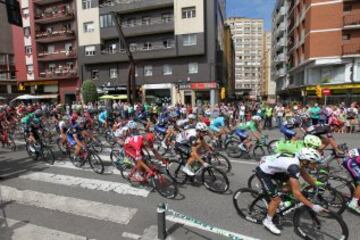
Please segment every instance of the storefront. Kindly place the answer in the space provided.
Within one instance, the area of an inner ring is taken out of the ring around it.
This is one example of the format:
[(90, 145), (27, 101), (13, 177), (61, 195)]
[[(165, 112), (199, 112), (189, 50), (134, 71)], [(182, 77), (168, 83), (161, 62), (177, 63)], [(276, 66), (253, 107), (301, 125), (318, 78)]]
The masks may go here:
[(147, 84), (143, 85), (142, 92), (143, 90), (143, 101), (149, 103), (149, 104), (153, 103), (162, 104), (175, 105), (177, 102), (176, 86), (173, 84), (167, 83), (169, 84)]
[(179, 86), (179, 98), (180, 102), (186, 104), (190, 104), (193, 106), (200, 104), (208, 104), (212, 106), (213, 106), (217, 103), (218, 97), (218, 90), (219, 88), (217, 83), (215, 82), (210, 82), (208, 83), (193, 83), (183, 84)]
[[(321, 85), (321, 88), (330, 90), (330, 94), (327, 98), (327, 104), (337, 104), (343, 102), (349, 104), (354, 101), (360, 102), (360, 83), (346, 83), (342, 84), (331, 84)], [(309, 86), (304, 89), (305, 95), (305, 101), (309, 102), (312, 101), (321, 101), (323, 102), (325, 100), (324, 95), (320, 100), (316, 95), (316, 86)]]

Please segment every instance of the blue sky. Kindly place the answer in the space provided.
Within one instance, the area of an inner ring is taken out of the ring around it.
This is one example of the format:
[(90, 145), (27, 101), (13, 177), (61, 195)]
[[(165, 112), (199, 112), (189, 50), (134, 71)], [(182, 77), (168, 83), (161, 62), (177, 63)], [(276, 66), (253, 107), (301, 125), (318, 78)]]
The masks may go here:
[(227, 0), (227, 16), (230, 17), (238, 16), (241, 17), (258, 18), (262, 18), (264, 19), (265, 29), (267, 31), (271, 30), (271, 16), (275, 3), (276, 0)]

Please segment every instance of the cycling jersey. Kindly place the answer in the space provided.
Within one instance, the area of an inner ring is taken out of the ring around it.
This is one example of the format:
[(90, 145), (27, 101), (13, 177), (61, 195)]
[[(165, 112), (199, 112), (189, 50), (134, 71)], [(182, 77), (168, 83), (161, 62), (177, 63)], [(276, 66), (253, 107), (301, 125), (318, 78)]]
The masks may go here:
[(218, 117), (213, 120), (212, 120), (210, 124), (210, 128), (212, 131), (219, 132), (221, 128), (225, 126), (225, 118), (223, 117)]
[(360, 157), (356, 157), (354, 158), (348, 158), (343, 161), (343, 165), (345, 169), (349, 172), (352, 177), (354, 181), (355, 185), (360, 185)]
[(121, 137), (125, 137), (127, 132), (129, 128), (127, 126), (123, 126), (125, 127), (119, 128), (117, 129), (114, 134), (115, 136), (115, 137), (119, 138)]
[(98, 119), (101, 123), (105, 123), (108, 117), (108, 112), (106, 111), (104, 111), (100, 113)]
[(298, 153), (301, 149), (305, 147), (304, 142), (299, 140), (297, 141), (281, 140), (276, 143), (275, 150), (274, 148), (275, 153), (286, 155), (293, 156)]
[(126, 155), (127, 155), (135, 160), (141, 160), (142, 158), (142, 149), (144, 145), (144, 137), (140, 135), (134, 135), (136, 136), (131, 136), (126, 138), (125, 141), (124, 148)]
[(183, 144), (181, 143), (191, 142), (197, 138), (197, 134), (196, 129), (190, 129), (183, 131), (177, 134), (176, 139), (176, 143), (178, 143)]
[(75, 139), (74, 136), (75, 134), (79, 141), (83, 140), (83, 137), (81, 133), (83, 129), (80, 128), (78, 124), (74, 124), (68, 129), (67, 134), (67, 140), (71, 146), (73, 146), (77, 144)]
[(246, 131), (247, 130), (253, 131), (251, 132), (257, 131), (256, 123), (253, 121), (248, 121), (248, 122), (240, 124), (238, 127), (238, 129)]
[(300, 162), (298, 158), (292, 157), (285, 157), (277, 154), (277, 155), (266, 156), (261, 159), (259, 167), (261, 171), (267, 174), (272, 175), (279, 173), (283, 173), (286, 174), (291, 177), (298, 178), (299, 178), (300, 170)]

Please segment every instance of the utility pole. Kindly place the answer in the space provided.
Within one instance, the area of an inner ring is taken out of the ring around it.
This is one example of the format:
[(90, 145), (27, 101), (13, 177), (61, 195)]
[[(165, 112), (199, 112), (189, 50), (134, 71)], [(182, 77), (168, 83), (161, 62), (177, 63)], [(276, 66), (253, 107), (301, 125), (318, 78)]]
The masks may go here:
[(127, 85), (127, 97), (130, 104), (134, 104), (137, 98), (136, 86), (135, 69), (135, 62), (131, 51), (130, 50), (124, 34), (122, 28), (122, 20), (121, 15), (115, 12), (111, 12), (111, 16), (112, 15), (115, 22), (119, 38), (119, 41), (124, 48), (129, 60), (128, 78)]

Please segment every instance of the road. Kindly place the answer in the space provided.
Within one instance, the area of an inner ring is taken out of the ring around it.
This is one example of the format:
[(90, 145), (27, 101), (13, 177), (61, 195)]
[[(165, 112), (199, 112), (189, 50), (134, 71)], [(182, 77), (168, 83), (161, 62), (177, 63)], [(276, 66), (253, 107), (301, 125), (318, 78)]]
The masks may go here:
[[(163, 202), (167, 203), (169, 208), (208, 224), (236, 233), (263, 240), (282, 239), (301, 239), (294, 234), (292, 226), (287, 226), (283, 228), (281, 237), (272, 235), (260, 225), (252, 224), (240, 218), (233, 207), (232, 198), (233, 192), (242, 187), (246, 187), (246, 182), (257, 162), (249, 160), (230, 159), (234, 167), (229, 177), (231, 185), (228, 193), (221, 195), (207, 191), (203, 186), (184, 185), (180, 187), (180, 196), (174, 200), (167, 200), (161, 197), (155, 192), (150, 192), (146, 189), (130, 187), (122, 178), (117, 170), (110, 166), (108, 148), (101, 156), (107, 163), (106, 173), (102, 175), (95, 174), (89, 169), (76, 169), (70, 162), (63, 160), (57, 161), (53, 167), (40, 162), (35, 162), (28, 157), (23, 145), (19, 144), (19, 149), (14, 152), (4, 149), (0, 149), (0, 201), (0, 239), (4, 240), (15, 239), (19, 240), (26, 239), (53, 239), (57, 240), (84, 239), (110, 240), (119, 239), (156, 239), (157, 233), (157, 218), (156, 209), (159, 203)], [(169, 235), (168, 239), (228, 239), (196, 227), (183, 225), (175, 222), (169, 217), (167, 224)], [(356, 239), (360, 232), (358, 227), (359, 217), (350, 212), (345, 212), (343, 216), (350, 230), (350, 239)], [(350, 135), (344, 134), (335, 136), (338, 142), (344, 142), (353, 147), (358, 141), (359, 135)], [(270, 131), (271, 138), (280, 138), (279, 134), (275, 131)]]

